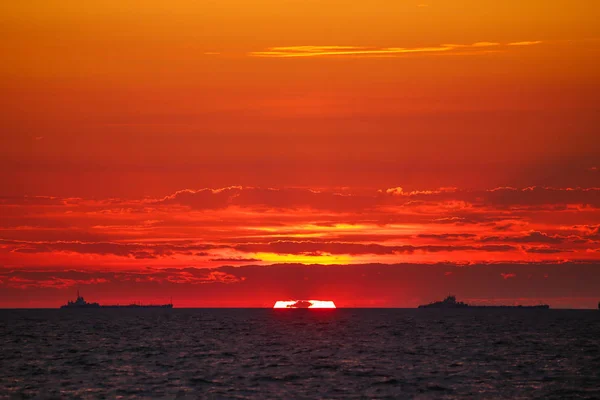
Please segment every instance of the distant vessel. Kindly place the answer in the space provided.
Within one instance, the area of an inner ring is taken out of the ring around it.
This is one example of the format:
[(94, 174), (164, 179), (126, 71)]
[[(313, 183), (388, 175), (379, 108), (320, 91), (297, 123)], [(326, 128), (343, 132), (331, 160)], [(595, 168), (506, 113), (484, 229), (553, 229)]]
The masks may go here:
[(293, 304), (285, 306), (288, 308), (310, 308), (312, 305), (312, 303), (308, 301), (305, 301), (301, 300), (296, 302)]
[(62, 309), (86, 309), (90, 308), (94, 309), (99, 308), (164, 308), (169, 309), (173, 308), (172, 302), (168, 304), (160, 305), (144, 305), (140, 304), (118, 305), (101, 305), (96, 302), (92, 303), (86, 302), (84, 298), (80, 295), (78, 290), (77, 295), (77, 299), (74, 301), (68, 301), (68, 303), (60, 307)]
[(525, 306), (519, 305), (515, 306), (501, 305), (470, 305), (466, 303), (457, 301), (455, 296), (451, 295), (443, 300), (424, 305), (421, 305), (417, 308), (430, 308), (453, 309), (473, 308), (477, 308), (510, 309), (550, 309), (549, 305), (542, 304), (544, 305)]

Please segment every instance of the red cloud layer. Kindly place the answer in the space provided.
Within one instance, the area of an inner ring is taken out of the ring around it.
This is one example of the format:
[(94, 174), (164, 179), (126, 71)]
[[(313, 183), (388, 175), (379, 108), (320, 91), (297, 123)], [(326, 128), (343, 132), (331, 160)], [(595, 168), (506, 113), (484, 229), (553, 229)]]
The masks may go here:
[[(296, 188), (227, 187), (222, 189), (183, 190), (158, 199), (100, 199), (37, 197), (13, 197), (0, 199), (0, 263), (17, 271), (35, 266), (55, 269), (94, 266), (95, 270), (142, 270), (148, 267), (179, 270), (189, 267), (199, 269), (251, 263), (261, 265), (276, 263), (343, 264), (415, 262), (429, 264), (448, 261), (461, 264), (510, 262), (514, 263), (600, 261), (600, 188), (501, 188), (473, 191), (450, 188), (406, 192), (400, 188), (373, 190), (323, 190)], [(15, 275), (3, 279), (1, 285), (12, 288), (71, 287), (74, 283), (100, 285), (102, 276), (88, 276), (78, 281), (58, 277), (51, 283), (37, 284), (35, 280)], [(199, 273), (174, 273), (169, 279), (153, 274), (151, 280), (185, 283), (220, 283), (237, 282), (228, 276)], [(151, 275), (141, 274), (134, 282), (141, 283)], [(522, 275), (518, 270), (499, 273)]]

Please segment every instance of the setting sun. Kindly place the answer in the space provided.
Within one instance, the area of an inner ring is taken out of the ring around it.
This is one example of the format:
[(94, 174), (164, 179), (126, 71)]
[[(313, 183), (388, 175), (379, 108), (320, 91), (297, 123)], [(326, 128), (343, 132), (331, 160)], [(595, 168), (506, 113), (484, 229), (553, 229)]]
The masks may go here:
[(292, 300), (290, 301), (277, 301), (273, 308), (295, 308), (293, 309), (300, 308), (322, 308), (335, 309), (336, 307), (333, 301), (309, 300)]

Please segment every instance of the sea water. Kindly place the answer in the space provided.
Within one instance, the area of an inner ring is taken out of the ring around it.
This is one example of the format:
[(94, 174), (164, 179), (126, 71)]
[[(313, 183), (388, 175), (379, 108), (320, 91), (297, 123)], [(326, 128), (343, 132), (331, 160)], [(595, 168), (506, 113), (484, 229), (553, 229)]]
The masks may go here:
[(355, 309), (316, 310), (230, 309), (174, 309), (100, 310), (0, 310), (0, 397), (83, 398), (145, 397), (150, 398), (341, 398), (419, 398), (423, 399), (464, 398), (600, 398), (600, 312), (567, 310), (475, 310)]

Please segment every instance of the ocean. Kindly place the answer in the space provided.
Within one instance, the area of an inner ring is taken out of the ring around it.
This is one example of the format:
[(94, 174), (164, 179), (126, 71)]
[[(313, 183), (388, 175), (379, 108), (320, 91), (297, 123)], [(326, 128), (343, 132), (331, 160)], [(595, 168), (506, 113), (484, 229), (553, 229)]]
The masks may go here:
[(0, 310), (0, 398), (174, 398), (256, 399), (369, 398), (448, 399), (460, 398), (553, 399), (600, 398), (600, 312), (594, 310), (475, 310), (361, 309), (314, 310), (230, 309), (146, 309), (102, 310)]

